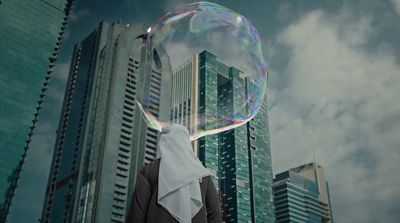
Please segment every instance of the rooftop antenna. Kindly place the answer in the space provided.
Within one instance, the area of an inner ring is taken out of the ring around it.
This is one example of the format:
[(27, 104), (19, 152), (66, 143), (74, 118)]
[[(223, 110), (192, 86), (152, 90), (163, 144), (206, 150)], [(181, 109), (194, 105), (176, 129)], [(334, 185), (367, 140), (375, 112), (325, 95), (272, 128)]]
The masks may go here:
[(316, 148), (314, 148), (313, 151), (313, 161), (316, 166), (317, 164), (317, 163), (316, 160), (317, 162), (316, 155)]
[(318, 149), (314, 148), (313, 154), (314, 158), (313, 156), (314, 162), (313, 160), (314, 164), (314, 168), (315, 178), (318, 188), (319, 193), (321, 190), (321, 186), (319, 180), (318, 166), (317, 161), (317, 150)]

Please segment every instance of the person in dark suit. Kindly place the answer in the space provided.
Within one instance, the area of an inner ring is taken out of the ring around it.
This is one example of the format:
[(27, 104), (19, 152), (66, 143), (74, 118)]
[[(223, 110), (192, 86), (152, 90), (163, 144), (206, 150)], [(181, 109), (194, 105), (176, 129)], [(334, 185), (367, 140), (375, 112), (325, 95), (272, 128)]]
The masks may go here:
[(132, 199), (130, 208), (126, 219), (126, 223), (188, 223), (218, 223), (222, 222), (219, 202), (217, 193), (211, 178), (210, 173), (201, 163), (193, 152), (190, 141), (189, 132), (184, 126), (173, 124), (168, 128), (163, 130), (160, 137), (159, 148), (161, 157), (144, 166), (137, 177), (134, 193)]

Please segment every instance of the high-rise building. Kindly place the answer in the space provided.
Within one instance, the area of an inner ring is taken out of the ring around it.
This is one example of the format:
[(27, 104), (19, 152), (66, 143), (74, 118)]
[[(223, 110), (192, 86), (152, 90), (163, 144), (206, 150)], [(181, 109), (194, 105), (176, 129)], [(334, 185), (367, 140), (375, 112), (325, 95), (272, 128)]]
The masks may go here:
[[(268, 126), (268, 114), (265, 99), (257, 116), (246, 124), (231, 130), (217, 134), (203, 137), (193, 143), (201, 161), (213, 174), (213, 180), (219, 192), (224, 222), (274, 222), (274, 213), (272, 193), (272, 175)], [(172, 76), (172, 106), (171, 119), (175, 122), (192, 128), (194, 121), (190, 114), (204, 114), (205, 119), (212, 119), (222, 113), (229, 113), (240, 107), (244, 100), (246, 88), (251, 87), (249, 82), (239, 70), (220, 61), (217, 56), (207, 51), (197, 54), (176, 69)]]
[[(150, 112), (155, 116), (159, 115), (160, 73), (156, 68), (152, 69), (151, 75), (140, 75), (142, 69), (138, 69), (141, 65), (143, 36), (142, 32), (143, 28), (131, 27), (117, 23), (111, 23), (101, 22), (92, 33), (76, 45), (73, 53), (68, 81), (58, 131), (42, 215), (41, 222), (94, 222), (98, 223), (107, 222), (117, 222), (123, 223), (134, 187), (137, 169), (155, 158), (158, 138), (158, 131), (147, 128), (136, 105), (135, 99), (151, 93), (152, 97)], [(138, 85), (142, 86), (146, 81), (147, 87), (145, 91), (138, 91)], [(143, 81), (144, 76), (149, 77)]]
[(278, 174), (275, 176), (273, 184), (275, 210), (277, 223), (290, 222), (330, 223), (333, 223), (328, 183), (325, 178), (324, 172), (322, 167), (316, 163), (309, 163)]
[(4, 221), (8, 212), (26, 154), (35, 124), (38, 118), (40, 110), (60, 47), (73, 0), (44, 0), (40, 1), (22, 0), (0, 0), (0, 7), (0, 133), (0, 222)]

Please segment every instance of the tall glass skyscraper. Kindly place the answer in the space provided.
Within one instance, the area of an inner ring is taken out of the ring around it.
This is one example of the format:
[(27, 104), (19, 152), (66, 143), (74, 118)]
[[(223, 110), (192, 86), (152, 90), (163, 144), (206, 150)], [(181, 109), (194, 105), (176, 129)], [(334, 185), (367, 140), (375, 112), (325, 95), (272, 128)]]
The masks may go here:
[[(203, 164), (213, 173), (213, 180), (218, 189), (223, 213), (223, 221), (228, 222), (274, 222), (274, 213), (272, 193), (272, 174), (268, 126), (268, 114), (265, 99), (259, 112), (250, 122), (237, 128), (214, 135), (203, 137), (193, 143)], [(227, 113), (239, 107), (246, 88), (251, 87), (247, 80), (243, 78), (239, 70), (220, 61), (216, 56), (206, 50), (199, 54), (195, 55), (173, 72), (172, 81), (172, 108), (171, 118), (174, 122), (189, 126), (193, 124), (189, 114), (202, 114), (209, 119), (221, 112)]]
[[(58, 131), (42, 215), (41, 222), (94, 222), (98, 223), (107, 222), (117, 222), (123, 223), (134, 187), (134, 183), (138, 169), (155, 158), (158, 138), (158, 131), (147, 128), (136, 105), (135, 98), (142, 97), (144, 93), (137, 90), (138, 86), (145, 82), (144, 75), (140, 75), (141, 69), (142, 47), (142, 28), (128, 26), (117, 23), (111, 23), (101, 22), (91, 34), (75, 46)], [(159, 109), (160, 72), (154, 68), (150, 75), (146, 75), (148, 86), (145, 91), (150, 91), (153, 98), (150, 112), (158, 117)]]
[(330, 223), (333, 223), (328, 183), (325, 179), (323, 168), (316, 163), (309, 163), (278, 174), (275, 176), (273, 185), (274, 197), (274, 201), (277, 223), (290, 222)]
[(9, 208), (29, 144), (47, 88), (60, 47), (73, 0), (43, 0), (39, 1), (23, 0), (0, 0), (0, 127), (0, 221), (4, 220)]

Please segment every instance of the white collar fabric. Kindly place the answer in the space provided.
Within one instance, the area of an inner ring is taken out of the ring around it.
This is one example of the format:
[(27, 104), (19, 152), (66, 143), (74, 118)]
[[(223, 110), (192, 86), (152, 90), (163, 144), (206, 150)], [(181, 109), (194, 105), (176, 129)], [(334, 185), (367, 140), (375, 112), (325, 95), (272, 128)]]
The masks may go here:
[(205, 168), (197, 157), (193, 152), (188, 131), (186, 127), (177, 124), (173, 124), (168, 129), (164, 129), (160, 136), (159, 148), (161, 157), (160, 162), (158, 182), (159, 182), (158, 195), (158, 203), (163, 207), (180, 223), (190, 223), (193, 218), (203, 206), (199, 181), (206, 176), (211, 175), (210, 171)]

